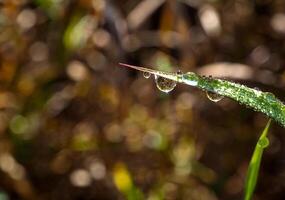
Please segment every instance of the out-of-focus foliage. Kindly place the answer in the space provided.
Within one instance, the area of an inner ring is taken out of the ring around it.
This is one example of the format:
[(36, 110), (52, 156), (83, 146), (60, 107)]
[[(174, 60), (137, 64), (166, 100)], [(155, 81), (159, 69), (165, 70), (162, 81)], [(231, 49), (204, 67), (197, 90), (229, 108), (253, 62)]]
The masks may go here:
[[(235, 0), (223, 1), (165, 0), (10, 0), (1, 0), (0, 5), (0, 173), (0, 199), (155, 199), (191, 199), (195, 200), (242, 199), (247, 165), (259, 131), (267, 121), (266, 117), (241, 106), (227, 98), (213, 104), (203, 92), (179, 85), (169, 95), (157, 91), (153, 79), (144, 79), (141, 74), (116, 67), (118, 62), (149, 66), (166, 71), (194, 71), (201, 74), (223, 77), (271, 92), (284, 101), (285, 7), (283, 0), (259, 1)], [(271, 145), (264, 154), (261, 172), (255, 193), (256, 199), (284, 199), (284, 129), (273, 124), (270, 137)]]

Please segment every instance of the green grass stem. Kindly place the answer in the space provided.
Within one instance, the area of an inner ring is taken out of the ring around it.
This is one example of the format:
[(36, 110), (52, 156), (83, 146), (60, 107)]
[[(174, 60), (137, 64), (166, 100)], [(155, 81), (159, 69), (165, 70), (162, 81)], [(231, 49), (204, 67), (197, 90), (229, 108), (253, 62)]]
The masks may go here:
[(260, 166), (263, 152), (265, 147), (266, 148), (269, 144), (269, 141), (267, 137), (267, 135), (271, 121), (272, 120), (269, 120), (260, 137), (257, 143), (250, 162), (247, 173), (245, 185), (245, 189), (244, 200), (249, 200), (251, 199), (256, 186)]

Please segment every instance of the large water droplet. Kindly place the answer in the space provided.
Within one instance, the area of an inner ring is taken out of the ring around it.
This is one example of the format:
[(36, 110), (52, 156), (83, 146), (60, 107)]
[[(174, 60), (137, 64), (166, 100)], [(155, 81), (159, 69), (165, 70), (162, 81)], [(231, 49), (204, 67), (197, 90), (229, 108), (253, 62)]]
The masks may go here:
[(212, 102), (217, 102), (223, 99), (224, 97), (216, 93), (207, 91), (206, 94), (209, 100), (214, 101)]
[(167, 93), (173, 90), (175, 87), (177, 83), (178, 82), (168, 79), (167, 79), (163, 77), (155, 75), (155, 82), (158, 89), (162, 91)]
[(266, 148), (269, 144), (270, 143), (268, 138), (266, 137), (259, 139), (258, 144), (261, 148)]
[(143, 72), (144, 79), (145, 78), (147, 79), (152, 75), (148, 72)]
[(187, 73), (182, 75), (181, 78), (181, 82), (182, 82), (188, 85), (192, 86), (196, 86), (198, 85), (198, 81), (196, 77), (197, 75), (195, 73), (191, 72), (187, 72)]

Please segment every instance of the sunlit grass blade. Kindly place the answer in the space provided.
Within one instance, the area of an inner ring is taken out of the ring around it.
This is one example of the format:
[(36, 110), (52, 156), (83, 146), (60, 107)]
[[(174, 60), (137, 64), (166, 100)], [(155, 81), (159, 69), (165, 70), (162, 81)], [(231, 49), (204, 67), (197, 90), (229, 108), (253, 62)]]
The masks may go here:
[(246, 180), (245, 185), (245, 191), (244, 200), (249, 200), (251, 199), (256, 186), (260, 165), (262, 159), (262, 155), (265, 147), (266, 148), (269, 144), (269, 141), (267, 137), (267, 135), (271, 121), (272, 120), (269, 120), (260, 137), (257, 143), (254, 151), (248, 168)]
[(235, 83), (231, 81), (210, 77), (201, 76), (195, 73), (191, 72), (184, 73), (167, 72), (155, 70), (143, 67), (136, 66), (127, 64), (119, 63), (122, 66), (138, 70), (138, 71), (145, 72), (161, 77), (168, 79), (191, 86), (193, 86), (207, 92), (211, 92), (224, 97), (228, 97), (242, 104), (252, 108), (256, 111), (261, 112), (273, 119), (284, 127), (285, 127), (285, 105), (273, 94), (269, 92), (264, 92), (254, 88), (251, 88), (241, 84)]

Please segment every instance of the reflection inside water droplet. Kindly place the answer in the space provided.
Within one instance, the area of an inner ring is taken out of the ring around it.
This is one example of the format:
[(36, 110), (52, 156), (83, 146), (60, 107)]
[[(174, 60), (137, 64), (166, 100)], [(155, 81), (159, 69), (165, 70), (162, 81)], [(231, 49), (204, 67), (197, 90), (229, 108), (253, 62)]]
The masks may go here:
[(224, 97), (216, 93), (207, 91), (206, 94), (208, 99), (214, 102), (217, 102), (223, 99)]
[(145, 78), (147, 79), (152, 75), (148, 72), (143, 72), (144, 79)]
[(168, 79), (155, 75), (155, 82), (158, 89), (162, 91), (167, 93), (173, 90), (175, 87), (177, 83), (178, 82)]
[(265, 138), (261, 138), (258, 142), (258, 145), (262, 148), (266, 148), (269, 144), (269, 139), (267, 137), (263, 137)]

